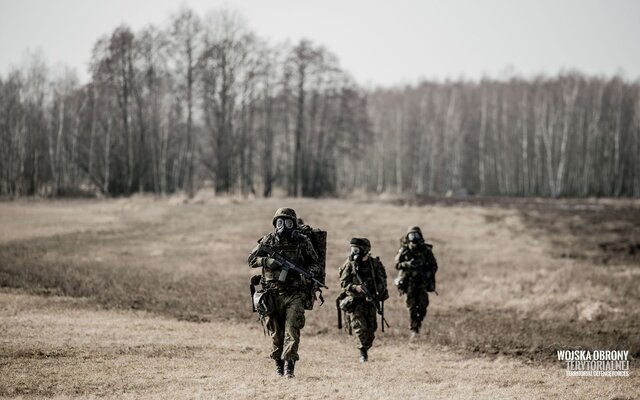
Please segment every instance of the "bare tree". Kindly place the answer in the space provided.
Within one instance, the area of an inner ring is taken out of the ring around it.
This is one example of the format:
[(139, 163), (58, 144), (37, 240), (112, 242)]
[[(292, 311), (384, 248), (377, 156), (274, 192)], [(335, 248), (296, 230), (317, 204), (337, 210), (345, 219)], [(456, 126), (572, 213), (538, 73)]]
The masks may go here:
[(195, 188), (194, 184), (195, 166), (195, 143), (193, 114), (194, 116), (194, 94), (198, 80), (197, 69), (197, 59), (201, 51), (203, 28), (199, 16), (190, 9), (183, 7), (178, 13), (171, 18), (170, 34), (174, 67), (174, 75), (177, 81), (177, 86), (186, 105), (186, 144), (185, 159), (180, 163), (185, 165), (186, 175), (186, 190), (189, 196), (193, 196)]
[(216, 193), (271, 196), (278, 188), (293, 196), (319, 196), (349, 193), (355, 190), (424, 195), (475, 193), (483, 195), (564, 196), (640, 196), (640, 84), (617, 77), (606, 79), (571, 73), (532, 79), (426, 82), (417, 85), (366, 90), (357, 86), (330, 51), (307, 40), (275, 46), (253, 34), (240, 14), (222, 8), (203, 18), (184, 6), (162, 26), (149, 26), (135, 32), (123, 25), (96, 41), (90, 60), (91, 81), (81, 86), (72, 73), (52, 74), (37, 53), (0, 80), (0, 195), (59, 195), (80, 190), (99, 191), (108, 196), (130, 195), (136, 190), (161, 194), (184, 190), (189, 195), (212, 183)]

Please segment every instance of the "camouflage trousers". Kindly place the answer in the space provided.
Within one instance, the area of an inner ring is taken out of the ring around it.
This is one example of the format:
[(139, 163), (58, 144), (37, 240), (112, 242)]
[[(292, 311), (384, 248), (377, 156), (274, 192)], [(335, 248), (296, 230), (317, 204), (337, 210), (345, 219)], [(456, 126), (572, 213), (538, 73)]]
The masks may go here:
[(406, 305), (409, 310), (411, 322), (410, 324), (411, 330), (419, 331), (423, 321), (426, 316), (429, 303), (428, 294), (425, 287), (421, 286), (409, 287), (406, 294)]
[(274, 302), (274, 311), (267, 319), (267, 327), (273, 342), (272, 347), (271, 358), (275, 360), (281, 359), (287, 361), (296, 361), (299, 359), (298, 350), (300, 339), (300, 331), (305, 326), (304, 303), (305, 296), (303, 292), (279, 293), (275, 292), (273, 296)]
[(370, 302), (363, 300), (355, 300), (354, 311), (348, 314), (348, 319), (352, 333), (356, 336), (356, 343), (359, 349), (367, 350), (372, 347), (373, 342), (375, 338), (375, 332), (377, 329), (377, 316), (375, 306)]

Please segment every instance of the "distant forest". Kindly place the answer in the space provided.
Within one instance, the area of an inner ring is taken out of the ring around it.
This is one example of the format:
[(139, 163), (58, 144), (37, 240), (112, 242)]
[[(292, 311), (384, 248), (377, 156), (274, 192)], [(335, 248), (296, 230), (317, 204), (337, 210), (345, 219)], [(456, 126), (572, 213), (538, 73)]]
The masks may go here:
[(270, 196), (276, 191), (292, 196), (320, 196), (347, 195), (354, 191), (426, 195), (545, 196), (640, 196), (640, 84), (617, 77), (592, 77), (574, 73), (528, 79), (426, 82), (410, 86), (370, 89), (360, 87), (328, 49), (306, 40), (295, 43), (272, 44), (254, 34), (239, 13), (220, 9), (203, 17), (184, 7), (161, 26), (150, 26), (136, 33), (124, 25), (96, 41), (89, 59), (90, 81), (82, 85), (72, 70), (54, 73), (38, 55), (32, 55), (23, 65), (0, 77), (0, 193), (3, 197), (99, 194), (116, 197), (141, 192), (160, 194), (212, 190), (216, 193)]

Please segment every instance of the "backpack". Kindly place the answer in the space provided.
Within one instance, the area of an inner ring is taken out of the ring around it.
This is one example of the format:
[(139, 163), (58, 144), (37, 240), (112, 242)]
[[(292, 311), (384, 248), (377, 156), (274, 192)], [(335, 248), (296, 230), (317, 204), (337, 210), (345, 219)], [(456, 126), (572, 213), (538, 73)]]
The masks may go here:
[(308, 237), (318, 257), (318, 262), (321, 268), (320, 276), (315, 277), (321, 282), (325, 283), (326, 271), (326, 263), (327, 241), (327, 231), (322, 230), (317, 228), (313, 228), (308, 225), (304, 224), (299, 226), (298, 231)]
[[(435, 275), (437, 271), (437, 265), (433, 265), (429, 264), (426, 271), (424, 271), (423, 279), (424, 279), (426, 286), (426, 290), (429, 292), (435, 292), (437, 295), (436, 286), (436, 279)], [(432, 253), (433, 245), (425, 243), (429, 253)]]

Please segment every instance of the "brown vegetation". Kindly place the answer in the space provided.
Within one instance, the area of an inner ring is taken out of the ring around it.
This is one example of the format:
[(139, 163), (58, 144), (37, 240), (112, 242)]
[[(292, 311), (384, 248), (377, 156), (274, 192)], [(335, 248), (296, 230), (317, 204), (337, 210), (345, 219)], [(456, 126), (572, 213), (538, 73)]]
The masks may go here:
[[(211, 382), (222, 382), (227, 396), (242, 387), (256, 391), (254, 383), (239, 379), (242, 363), (260, 363), (250, 377), (260, 380), (267, 367), (267, 340), (255, 344), (262, 333), (250, 309), (246, 257), (258, 237), (271, 229), (271, 215), (282, 203), (294, 207), (308, 223), (329, 230), (326, 304), (308, 313), (301, 351), (307, 365), (301, 371), (305, 384), (320, 388), (330, 382), (333, 387), (343, 365), (350, 365), (351, 338), (337, 332), (332, 298), (337, 294), (337, 270), (347, 253), (348, 239), (363, 234), (372, 240), (373, 252), (381, 257), (393, 279), (392, 262), (400, 236), (409, 224), (421, 224), (440, 264), (438, 280), (439, 296), (432, 296), (427, 321), (431, 334), (410, 351), (425, 356), (425, 372), (452, 357), (457, 378), (463, 368), (517, 368), (513, 375), (479, 377), (508, 387), (478, 392), (481, 398), (491, 393), (510, 398), (526, 389), (543, 390), (534, 398), (553, 391), (548, 375), (561, 376), (562, 370), (553, 359), (556, 349), (625, 349), (636, 358), (640, 356), (639, 271), (635, 254), (609, 255), (605, 265), (601, 256), (612, 252), (589, 244), (597, 230), (587, 226), (600, 224), (604, 242), (620, 242), (638, 237), (638, 205), (632, 202), (585, 201), (580, 203), (537, 201), (520, 204), (456, 204), (398, 205), (378, 200), (243, 200), (197, 197), (191, 201), (179, 198), (161, 199), (143, 198), (97, 201), (1, 203), (0, 286), (5, 290), (1, 328), (8, 335), (0, 366), (14, 384), (3, 387), (2, 394), (53, 394), (106, 394), (142, 391), (151, 394), (168, 387), (149, 377), (154, 385), (135, 379), (108, 378), (103, 385), (89, 379), (67, 387), (65, 374), (81, 358), (111, 364), (125, 356), (132, 361), (125, 369), (132, 372), (148, 358), (157, 373), (175, 362), (186, 383), (211, 389)], [(408, 355), (408, 315), (402, 300), (393, 294), (385, 307), (390, 327), (374, 349), (387, 377), (407, 382), (419, 375), (394, 376)], [(116, 315), (124, 319), (121, 334), (128, 335), (128, 324), (159, 324), (169, 330), (197, 332), (196, 345), (178, 334), (169, 334), (166, 344), (155, 332), (147, 344), (122, 339), (114, 348), (92, 342), (73, 344), (92, 328), (101, 339), (117, 333), (102, 332)], [(64, 313), (85, 314), (68, 324), (54, 346), (31, 330), (57, 319), (58, 311), (42, 304), (73, 303)], [(454, 376), (436, 366), (424, 384), (443, 393), (470, 393), (447, 386)], [(595, 388), (595, 380), (578, 380), (580, 393), (595, 390), (610, 394), (637, 378), (617, 379)], [(226, 336), (249, 330), (228, 346), (248, 346), (246, 351), (220, 350), (205, 338), (211, 334)], [(222, 358), (235, 366), (221, 377), (203, 371), (204, 387), (195, 374)], [(185, 325), (145, 314), (95, 311), (95, 307), (122, 310), (142, 310), (183, 320), (211, 323)], [(321, 397), (341, 397), (359, 384), (337, 387), (336, 396), (325, 391)], [(396, 396), (383, 384), (380, 392), (370, 392), (364, 397)], [(7, 301), (7, 290), (44, 296), (35, 298), (20, 295)], [(190, 387), (175, 376), (171, 381), (180, 393)], [(530, 360), (543, 363), (526, 373), (520, 370)], [(379, 379), (381, 375), (367, 369), (361, 379)], [(420, 397), (420, 391), (397, 389), (409, 397)], [(50, 374), (37, 378), (32, 371), (43, 367)], [(88, 328), (84, 321), (96, 314), (96, 326)], [(480, 359), (464, 360), (476, 353), (484, 354)], [(524, 376), (529, 373), (538, 374), (535, 382)], [(62, 300), (57, 296), (71, 296), (82, 300)], [(65, 336), (78, 336), (65, 346)], [(17, 370), (31, 371), (18, 379)], [(15, 384), (20, 381), (27, 385), (18, 391)], [(559, 386), (572, 383), (562, 376)], [(337, 343), (339, 353), (327, 349)], [(191, 360), (196, 364), (190, 370), (185, 364)], [(93, 374), (101, 368), (92, 364)]]
[(459, 398), (492, 399), (576, 397), (631, 399), (638, 384), (637, 374), (627, 378), (566, 378), (561, 365), (535, 366), (507, 357), (471, 357), (425, 341), (409, 345), (392, 338), (378, 336), (368, 365), (360, 365), (356, 360), (352, 337), (303, 333), (301, 357), (295, 380), (275, 379), (265, 350), (269, 345), (258, 324), (207, 323), (201, 324), (173, 320), (138, 311), (95, 310), (86, 300), (61, 297), (36, 297), (4, 291), (0, 293), (0, 327), (3, 343), (0, 349), (0, 396), (29, 398), (42, 396), (59, 398), (100, 396), (123, 398), (218, 398), (336, 399)]

